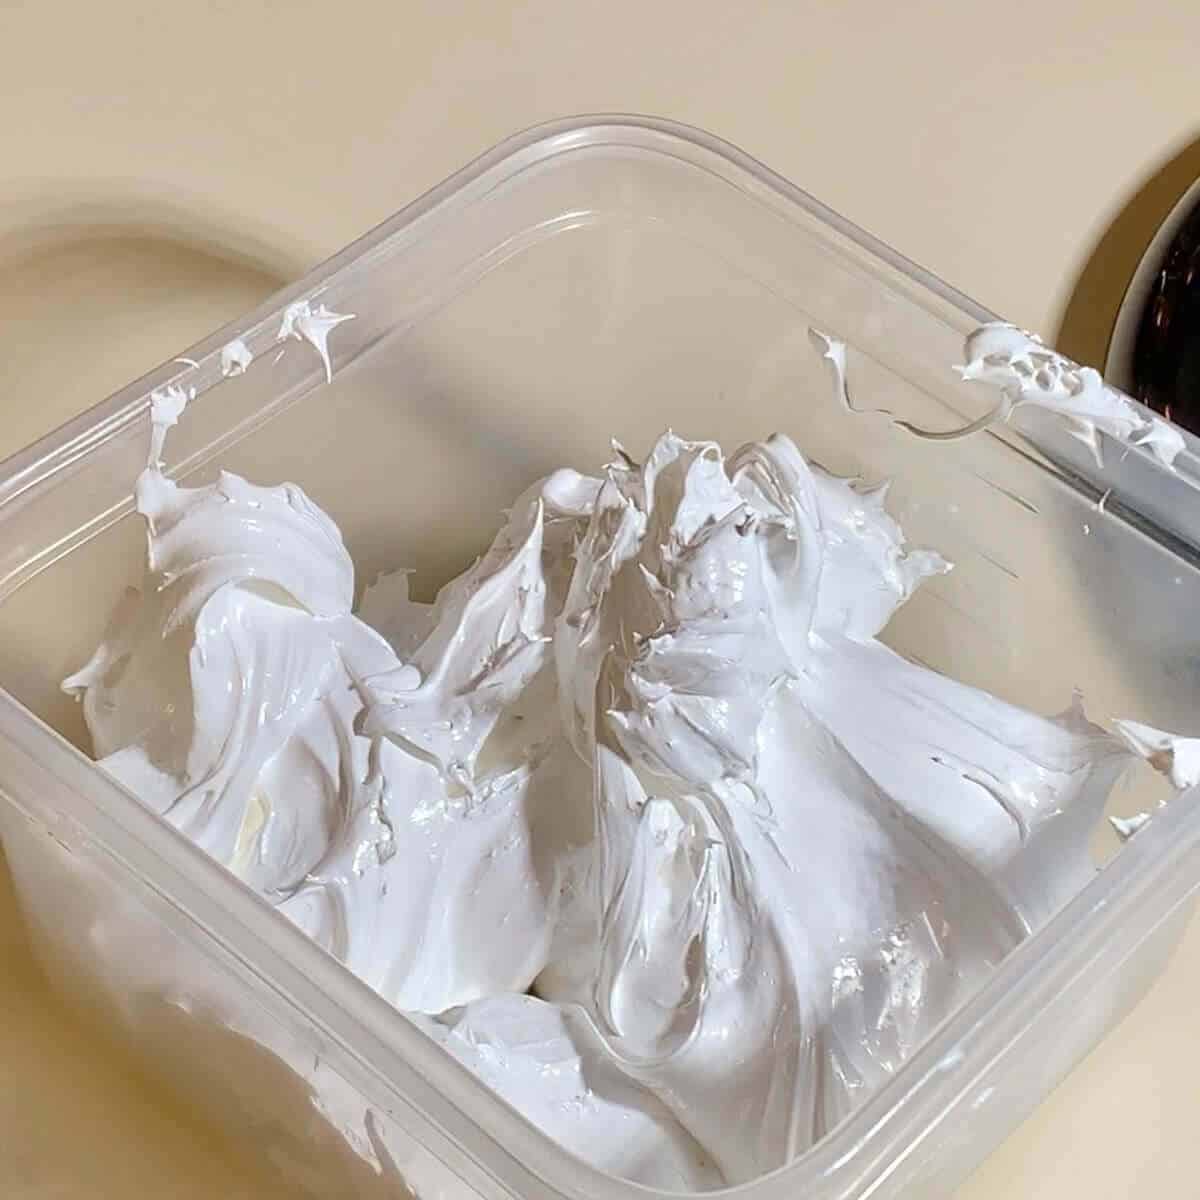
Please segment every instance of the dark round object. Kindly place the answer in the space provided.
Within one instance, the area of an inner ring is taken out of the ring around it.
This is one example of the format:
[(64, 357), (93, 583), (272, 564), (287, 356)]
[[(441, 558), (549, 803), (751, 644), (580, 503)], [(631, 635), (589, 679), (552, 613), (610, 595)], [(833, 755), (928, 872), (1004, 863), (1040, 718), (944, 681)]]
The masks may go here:
[(1132, 358), (1132, 391), (1137, 400), (1191, 431), (1200, 434), (1200, 203), (1193, 206), (1172, 238), (1143, 308)]

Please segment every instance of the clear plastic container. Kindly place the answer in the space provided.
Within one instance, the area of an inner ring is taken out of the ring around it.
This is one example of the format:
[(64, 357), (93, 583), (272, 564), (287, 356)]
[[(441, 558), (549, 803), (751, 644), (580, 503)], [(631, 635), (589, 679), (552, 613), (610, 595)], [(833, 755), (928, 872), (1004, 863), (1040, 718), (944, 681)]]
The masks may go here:
[[(992, 402), (954, 376), (965, 333), (991, 316), (729, 146), (663, 122), (621, 118), (571, 121), (530, 131), (500, 146), (259, 310), (193, 349), (194, 368), (175, 363), (154, 372), (0, 468), (0, 832), (36, 951), (59, 988), (282, 1172), (301, 1193), (318, 1195), (615, 1199), (645, 1192), (585, 1167), (555, 1146), (285, 920), (149, 812), (90, 762), (79, 710), (57, 687), (93, 648), (121, 589), (140, 578), (144, 536), (129, 493), (147, 449), (149, 392), (174, 378), (198, 394), (168, 446), (172, 470), (201, 479), (226, 466), (264, 482), (299, 481), (342, 527), (363, 584), (382, 569), (410, 565), (425, 597), (488, 541), (501, 507), (549, 467), (601, 465), (611, 436), (641, 447), (666, 427), (732, 444), (781, 429), (834, 472), (896, 479), (889, 504), (914, 542), (938, 547), (958, 569), (927, 584), (889, 627), (888, 640), (925, 663), (1043, 712), (1062, 710), (1079, 687), (1096, 719), (1125, 714), (1165, 728), (1189, 728), (1199, 688), (1189, 622), (1200, 580), (1200, 501), (1191, 440), (1177, 473), (1162, 472), (1142, 450), (1110, 455), (1104, 472), (1051, 420), (944, 444), (916, 441), (883, 416), (847, 412), (808, 336), (812, 325), (846, 340), (856, 402), (945, 429)], [(737, 1193), (749, 1199), (944, 1196), (1123, 1014), (1164, 966), (1200, 884), (1200, 814), (1181, 797), (1117, 854), (1115, 838), (1097, 834), (1098, 876), (1052, 921), (1021, 946), (890, 1082), (808, 1154)], [(309, 347), (292, 342), (275, 362), (282, 308), (300, 296), (358, 316), (333, 332), (333, 384)], [(221, 378), (219, 349), (237, 335), (257, 356), (244, 377)], [(1132, 812), (1154, 792), (1148, 771), (1117, 803)]]

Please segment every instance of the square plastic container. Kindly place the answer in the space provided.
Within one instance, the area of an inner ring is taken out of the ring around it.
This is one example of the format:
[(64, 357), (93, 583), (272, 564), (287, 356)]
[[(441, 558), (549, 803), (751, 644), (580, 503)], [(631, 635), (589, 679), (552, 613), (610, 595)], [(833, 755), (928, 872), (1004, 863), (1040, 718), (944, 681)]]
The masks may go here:
[[(665, 428), (734, 444), (782, 429), (831, 471), (896, 480), (888, 503), (913, 542), (939, 548), (958, 568), (924, 586), (886, 631), (890, 643), (931, 666), (1045, 713), (1064, 709), (1078, 687), (1096, 720), (1119, 714), (1186, 731), (1200, 699), (1189, 623), (1200, 582), (1200, 512), (1192, 441), (1172, 474), (1138, 450), (1110, 454), (1104, 471), (1051, 420), (944, 444), (917, 441), (882, 415), (846, 410), (809, 335), (811, 326), (846, 340), (854, 403), (947, 429), (992, 402), (954, 376), (965, 334), (990, 316), (737, 151), (697, 132), (649, 120), (603, 118), (544, 126), (500, 146), (259, 310), (193, 349), (198, 366), (159, 369), (0, 468), (0, 833), (36, 951), (58, 987), (308, 1194), (320, 1196), (523, 1197), (611, 1200), (650, 1193), (589, 1169), (559, 1149), (262, 901), (150, 813), (88, 760), (80, 711), (57, 687), (91, 652), (122, 589), (140, 580), (144, 538), (130, 490), (147, 451), (149, 393), (172, 380), (198, 393), (168, 445), (171, 470), (200, 480), (228, 467), (261, 482), (298, 481), (342, 528), (363, 585), (381, 570), (410, 565), (424, 597), (487, 543), (501, 507), (536, 477), (561, 464), (599, 468), (612, 435), (639, 449)], [(1167, 806), (1125, 849), (1098, 835), (1103, 868), (1077, 898), (1019, 948), (886, 1086), (811, 1151), (775, 1174), (735, 1190), (747, 1200), (944, 1196), (1124, 1013), (1162, 968), (1190, 911), (1200, 874), (1200, 816), (1188, 795)], [(276, 362), (282, 308), (301, 297), (357, 317), (332, 333), (333, 383), (311, 347), (290, 341)], [(219, 350), (240, 336), (257, 357), (246, 375), (223, 379)], [(1141, 807), (1147, 796), (1126, 792), (1121, 811)]]

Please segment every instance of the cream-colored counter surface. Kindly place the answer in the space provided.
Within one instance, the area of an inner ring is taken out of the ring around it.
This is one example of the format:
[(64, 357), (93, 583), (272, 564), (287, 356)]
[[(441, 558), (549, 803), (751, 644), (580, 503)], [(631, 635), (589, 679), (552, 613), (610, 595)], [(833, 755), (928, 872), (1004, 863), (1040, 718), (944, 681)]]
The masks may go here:
[[(509, 133), (546, 118), (587, 111), (642, 111), (686, 121), (728, 138), (975, 298), (1094, 361), (1100, 358), (1119, 292), (1155, 220), (1200, 170), (1195, 77), (1200, 9), (1171, 0), (1056, 0), (993, 5), (863, 0), (734, 5), (708, 0), (597, 4), (456, 2), (406, 5), (373, 0), (148, 5), (112, 0), (102, 5), (7, 4), (0, 11), (0, 54), (5, 102), (0, 108), (0, 455), (13, 451), (269, 293)], [(273, 1197), (269, 1183), (58, 1012), (30, 967), (0, 865), (0, 1193), (6, 1200)], [(1154, 992), (960, 1192), (961, 1200), (1062, 1200), (1193, 1194), (1200, 1049), (1193, 1018), (1200, 981), (1200, 931), (1194, 930)]]

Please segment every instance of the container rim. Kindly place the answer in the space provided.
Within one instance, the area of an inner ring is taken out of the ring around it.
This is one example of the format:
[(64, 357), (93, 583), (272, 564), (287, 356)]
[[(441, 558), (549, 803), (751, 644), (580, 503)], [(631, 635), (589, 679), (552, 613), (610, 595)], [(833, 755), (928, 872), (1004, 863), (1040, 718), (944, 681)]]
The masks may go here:
[[(51, 777), (87, 841), (122, 864), (190, 921), (197, 941), (213, 938), (286, 1005), (320, 1028), (373, 1083), (373, 1093), (431, 1122), (432, 1131), (513, 1195), (544, 1194), (547, 1188), (573, 1200), (620, 1200), (677, 1195), (630, 1184), (582, 1163), (521, 1117), (387, 1003), (263, 901), (149, 810), (7, 692), (0, 688), (0, 736), (34, 773)], [(982, 987), (932, 1035), (900, 1071), (811, 1150), (767, 1176), (712, 1195), (777, 1200), (824, 1181), (843, 1200), (868, 1197), (965, 1100), (975, 1079), (1006, 1055), (1033, 1026), (1048, 1001), (1073, 985), (1114, 938), (1133, 949), (1200, 887), (1178, 869), (1200, 844), (1200, 824), (1184, 796), (1167, 808), (1058, 914), (1011, 953)], [(795, 206), (981, 324), (997, 317), (734, 146), (698, 129), (658, 118), (602, 114), (568, 118), (534, 126), (498, 144), (255, 309), (206, 338), (187, 353), (204, 365), (232, 338), (277, 323), (286, 304), (321, 291), (342, 271), (395, 238), (418, 237), (426, 222), (537, 163), (574, 151), (610, 146), (670, 155), (709, 166), (747, 190)], [(0, 509), (144, 417), (152, 392), (193, 369), (165, 363), (0, 465)], [(37, 796), (16, 805), (31, 819), (50, 828)], [(494, 1109), (486, 1127), (466, 1114), (465, 1104), (478, 1108), (484, 1096)], [(497, 1160), (489, 1165), (473, 1146), (482, 1135)]]
[[(321, 291), (344, 269), (403, 233), (410, 236), (417, 225), (468, 190), (489, 190), (526, 167), (564, 153), (605, 146), (635, 148), (695, 161), (704, 159), (722, 175), (795, 206), (981, 324), (998, 319), (995, 314), (850, 221), (733, 144), (697, 128), (671, 120), (641, 115), (601, 113), (566, 117), (534, 125), (501, 141), (243, 316), (232, 320), (179, 355), (202, 364), (233, 338), (277, 321), (287, 304)], [(152, 369), (40, 439), (0, 461), (0, 507), (122, 431), (148, 408), (150, 392), (186, 377), (196, 382), (196, 370), (175, 360)]]

